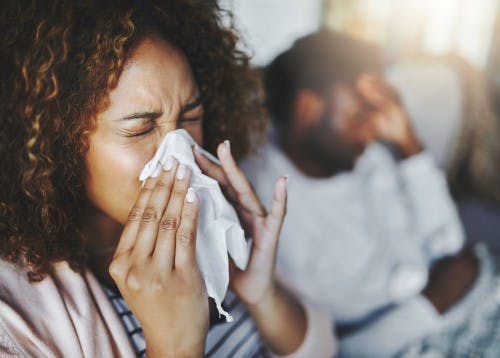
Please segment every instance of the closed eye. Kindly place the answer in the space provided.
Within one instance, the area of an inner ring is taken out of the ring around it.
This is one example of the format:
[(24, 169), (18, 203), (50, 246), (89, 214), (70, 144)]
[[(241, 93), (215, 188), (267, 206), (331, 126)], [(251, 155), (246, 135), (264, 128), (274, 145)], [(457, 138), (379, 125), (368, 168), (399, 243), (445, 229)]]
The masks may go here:
[(141, 132), (128, 135), (128, 137), (138, 137), (146, 135), (150, 133), (154, 130), (156, 126), (151, 126), (150, 128), (146, 130)]
[(150, 122), (147, 127), (144, 127), (136, 129), (123, 129), (121, 130), (124, 136), (129, 137), (138, 137), (146, 135), (152, 132), (157, 126), (155, 121), (148, 121)]
[(202, 121), (203, 117), (204, 116), (196, 116), (198, 117), (188, 118), (180, 118), (179, 121), (180, 124), (189, 123), (199, 122)]
[(153, 131), (157, 126), (156, 119), (160, 117), (163, 114), (160, 112), (137, 112), (118, 119), (127, 125), (128, 128), (124, 128), (120, 130), (125, 137), (138, 137), (146, 135)]

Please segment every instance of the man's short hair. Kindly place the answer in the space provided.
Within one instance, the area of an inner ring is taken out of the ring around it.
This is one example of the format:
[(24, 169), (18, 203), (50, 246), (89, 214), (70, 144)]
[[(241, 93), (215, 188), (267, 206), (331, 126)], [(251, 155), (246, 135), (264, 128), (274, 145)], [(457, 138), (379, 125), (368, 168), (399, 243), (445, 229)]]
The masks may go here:
[(264, 70), (264, 83), (266, 91), (266, 105), (274, 122), (281, 126), (286, 126), (291, 119), (295, 97), (300, 89), (309, 89), (319, 93), (324, 93), (335, 84), (353, 82), (361, 72), (380, 72), (382, 68), (382, 57), (377, 46), (346, 34), (325, 29), (298, 39), (291, 48), (277, 56)]

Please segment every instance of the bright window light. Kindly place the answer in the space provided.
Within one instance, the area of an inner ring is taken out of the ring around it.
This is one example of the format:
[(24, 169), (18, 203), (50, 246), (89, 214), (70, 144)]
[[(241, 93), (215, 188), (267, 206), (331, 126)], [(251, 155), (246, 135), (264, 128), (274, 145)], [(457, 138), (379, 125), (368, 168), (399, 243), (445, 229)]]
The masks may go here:
[(420, 52), (439, 54), (454, 52), (462, 56), (480, 68), (484, 68), (487, 63), (499, 0), (343, 0), (330, 0), (328, 8), (330, 13), (325, 16), (327, 25), (379, 43), (387, 49), (388, 53), (397, 57)]

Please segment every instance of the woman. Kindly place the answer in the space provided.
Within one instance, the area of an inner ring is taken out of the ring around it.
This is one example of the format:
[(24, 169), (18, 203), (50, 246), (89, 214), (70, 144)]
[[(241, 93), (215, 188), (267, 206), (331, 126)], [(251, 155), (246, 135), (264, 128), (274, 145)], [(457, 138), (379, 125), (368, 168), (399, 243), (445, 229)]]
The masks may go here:
[[(9, 3), (2, 8), (0, 61), (6, 77), (1, 86), (0, 183), (0, 256), (0, 352), (4, 354), (38, 356), (128, 356), (139, 355), (158, 356), (243, 355), (260, 355), (264, 348), (275, 354), (334, 354), (329, 325), (275, 282), (273, 271), (277, 241), (286, 206), (286, 178), (279, 178), (275, 185), (275, 199), (267, 215), (235, 161), (251, 149), (250, 133), (265, 129), (258, 83), (249, 68), (247, 57), (235, 48), (237, 40), (232, 29), (223, 29), (216, 1), (102, 1)], [(235, 325), (215, 324), (195, 256), (196, 230), (199, 198), (189, 185), (190, 171), (173, 159), (159, 177), (146, 180), (143, 189), (137, 179), (143, 166), (152, 157), (165, 133), (177, 128), (185, 128), (196, 141), (220, 156), (221, 168), (195, 153), (199, 166), (222, 185), (254, 242), (247, 271), (231, 270), (231, 289), (241, 302), (233, 299), (228, 308), (243, 311)], [(259, 334), (250, 326), (243, 336), (235, 337), (235, 331), (249, 322), (251, 316)]]

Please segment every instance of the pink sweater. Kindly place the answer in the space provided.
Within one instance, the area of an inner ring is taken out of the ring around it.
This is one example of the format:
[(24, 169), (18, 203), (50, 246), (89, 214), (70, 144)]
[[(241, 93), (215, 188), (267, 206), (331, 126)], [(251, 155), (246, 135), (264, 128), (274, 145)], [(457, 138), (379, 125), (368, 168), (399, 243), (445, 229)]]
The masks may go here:
[[(37, 283), (28, 283), (24, 270), (19, 270), (7, 263), (0, 261), (0, 356), (9, 355), (15, 356), (72, 357), (135, 357), (135, 353), (122, 323), (94, 275), (88, 271), (82, 274), (72, 271), (66, 262), (57, 263), (49, 276)], [(335, 344), (331, 329), (331, 322), (319, 312), (306, 305), (306, 310), (308, 317), (308, 329), (305, 340), (293, 356), (333, 356), (335, 349)]]

